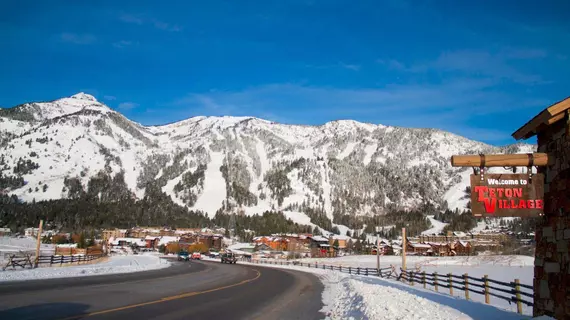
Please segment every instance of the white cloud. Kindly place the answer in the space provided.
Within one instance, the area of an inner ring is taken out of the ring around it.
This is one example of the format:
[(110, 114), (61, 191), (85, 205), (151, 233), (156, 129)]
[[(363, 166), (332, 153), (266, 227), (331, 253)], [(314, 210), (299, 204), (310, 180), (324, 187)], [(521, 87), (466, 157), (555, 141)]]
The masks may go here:
[(171, 24), (157, 19), (156, 18), (148, 17), (147, 15), (123, 14), (118, 19), (126, 23), (141, 25), (149, 24), (158, 29), (171, 32), (177, 32), (182, 30), (181, 26)]
[(63, 33), (58, 36), (61, 41), (75, 44), (86, 45), (94, 43), (96, 41), (96, 37), (94, 35), (88, 34)]
[(135, 108), (139, 106), (139, 104), (132, 102), (123, 102), (118, 105), (118, 108), (122, 109), (127, 110)]
[(120, 41), (116, 41), (118, 42), (113, 43), (113, 46), (117, 48), (124, 48), (133, 45), (133, 43), (132, 41), (122, 40)]
[(135, 15), (129, 14), (124, 14), (119, 17), (119, 19), (122, 21), (127, 23), (138, 24), (143, 24), (143, 19)]
[(419, 73), (433, 72), (447, 73), (447, 75), (460, 74), (464, 76), (480, 76), (491, 77), (498, 80), (527, 85), (545, 83), (539, 74), (525, 72), (520, 60), (531, 60), (545, 57), (546, 53), (540, 50), (505, 48), (496, 52), (492, 52), (483, 50), (474, 50), (470, 49), (444, 52), (440, 54), (438, 58), (432, 61), (425, 63), (412, 65), (407, 71)]

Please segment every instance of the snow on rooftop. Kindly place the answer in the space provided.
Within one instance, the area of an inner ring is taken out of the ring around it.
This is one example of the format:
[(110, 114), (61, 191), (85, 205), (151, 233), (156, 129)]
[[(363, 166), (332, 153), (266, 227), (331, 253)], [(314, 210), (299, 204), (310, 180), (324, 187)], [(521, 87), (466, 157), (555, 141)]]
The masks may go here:
[(321, 242), (325, 242), (326, 240), (326, 242), (330, 241), (326, 238), (322, 236), (313, 236), (311, 237), (314, 241)]
[(228, 249), (234, 251), (232, 250), (249, 249), (254, 249), (255, 247), (255, 245), (247, 243), (238, 243), (228, 246)]
[(166, 245), (171, 242), (175, 242), (179, 241), (180, 237), (174, 236), (161, 236), (159, 242), (158, 246), (162, 245)]

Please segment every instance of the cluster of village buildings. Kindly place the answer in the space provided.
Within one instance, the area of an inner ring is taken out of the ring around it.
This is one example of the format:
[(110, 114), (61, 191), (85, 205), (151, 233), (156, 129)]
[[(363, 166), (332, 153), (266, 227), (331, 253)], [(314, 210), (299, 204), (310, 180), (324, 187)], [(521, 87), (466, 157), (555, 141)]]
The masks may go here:
[[(198, 244), (203, 253), (227, 250), (249, 257), (323, 257), (332, 257), (355, 253), (364, 254), (377, 254), (378, 249), (380, 255), (402, 255), (402, 239), (395, 240), (377, 239), (371, 236), (365, 241), (341, 235), (331, 235), (327, 237), (309, 234), (276, 234), (264, 236), (256, 236), (251, 243), (237, 243), (224, 237), (225, 229), (193, 228), (181, 228), (175, 229), (155, 227), (136, 227), (129, 229), (108, 229), (102, 231), (100, 243), (109, 249), (129, 247), (144, 251), (154, 251), (163, 250), (170, 245), (178, 250)], [(461, 255), (473, 255), (477, 251), (497, 250), (509, 234), (502, 232), (472, 233), (455, 232), (449, 232), (445, 235), (424, 235), (406, 238), (406, 255), (450, 256)], [(38, 228), (29, 228), (25, 230), (26, 236), (37, 236)]]

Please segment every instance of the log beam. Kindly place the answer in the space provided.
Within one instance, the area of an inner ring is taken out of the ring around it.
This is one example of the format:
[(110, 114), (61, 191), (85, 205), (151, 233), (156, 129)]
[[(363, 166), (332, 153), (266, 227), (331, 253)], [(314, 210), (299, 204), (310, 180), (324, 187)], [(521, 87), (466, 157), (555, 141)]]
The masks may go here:
[[(542, 166), (552, 165), (554, 161), (554, 157), (548, 157), (548, 154), (544, 153), (533, 153), (531, 154), (497, 154), (483, 155), (484, 160), (480, 155), (455, 155), (451, 157), (451, 165), (454, 167), (515, 167)], [(532, 164), (530, 163), (532, 158)]]

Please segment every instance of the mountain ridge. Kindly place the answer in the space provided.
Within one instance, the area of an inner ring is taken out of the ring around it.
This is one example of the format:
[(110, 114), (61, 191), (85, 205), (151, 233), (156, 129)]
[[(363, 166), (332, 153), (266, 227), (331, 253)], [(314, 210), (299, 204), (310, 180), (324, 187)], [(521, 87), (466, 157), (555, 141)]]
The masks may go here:
[[(428, 203), (439, 209), (465, 208), (467, 202), (463, 192), (469, 181), (470, 168), (452, 168), (448, 159), (452, 154), (479, 153), (514, 153), (535, 151), (536, 146), (518, 143), (501, 147), (493, 146), (438, 129), (396, 127), (363, 123), (353, 120), (334, 120), (318, 126), (282, 124), (254, 117), (214, 117), (198, 116), (165, 125), (145, 126), (131, 120), (85, 93), (79, 93), (70, 97), (44, 102), (32, 102), (0, 110), (0, 150), (2, 154), (0, 173), (5, 177), (21, 177), (28, 183), (24, 186), (4, 187), (6, 193), (15, 194), (25, 201), (66, 198), (70, 196), (65, 180), (77, 178), (83, 188), (88, 189), (90, 180), (101, 172), (116, 175), (121, 173), (127, 188), (138, 198), (144, 197), (149, 184), (158, 187), (176, 203), (190, 209), (204, 212), (210, 217), (220, 210), (238, 212), (248, 215), (259, 214), (268, 210), (281, 210), (290, 218), (306, 222), (324, 216), (339, 226), (343, 216), (362, 217), (382, 215), (391, 210), (415, 208)], [(503, 168), (493, 168), (491, 172), (503, 172)]]

